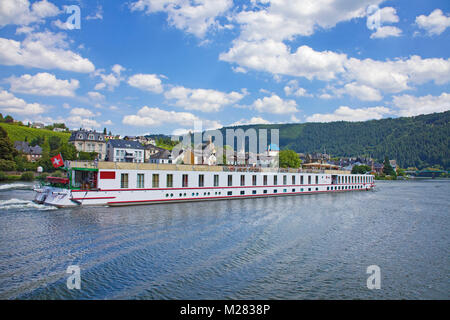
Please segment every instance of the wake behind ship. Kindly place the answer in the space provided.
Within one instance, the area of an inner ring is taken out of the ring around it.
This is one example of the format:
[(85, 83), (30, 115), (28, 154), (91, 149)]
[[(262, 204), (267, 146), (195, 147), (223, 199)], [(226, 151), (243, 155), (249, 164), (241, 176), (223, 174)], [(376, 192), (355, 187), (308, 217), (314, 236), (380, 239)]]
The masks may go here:
[(247, 167), (191, 165), (106, 162), (68, 161), (66, 178), (47, 177), (46, 182), (35, 188), (35, 202), (61, 207), (71, 207), (84, 205), (102, 206), (137, 205), (176, 202), (232, 199), (277, 196), (286, 196), (322, 193), (370, 190), (374, 188), (374, 176), (353, 174), (347, 171), (329, 170), (310, 170), (294, 169)]

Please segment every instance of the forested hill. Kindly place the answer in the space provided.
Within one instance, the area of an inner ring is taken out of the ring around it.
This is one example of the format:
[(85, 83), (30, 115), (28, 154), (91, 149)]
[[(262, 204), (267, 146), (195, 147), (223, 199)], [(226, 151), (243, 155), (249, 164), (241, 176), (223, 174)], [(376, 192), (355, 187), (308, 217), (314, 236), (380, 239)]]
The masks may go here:
[(403, 168), (410, 167), (422, 168), (435, 165), (439, 165), (448, 170), (450, 169), (449, 141), (450, 133), (450, 111), (437, 113), (412, 117), (393, 118), (360, 122), (346, 122), (287, 124), (265, 125), (252, 125), (233, 127), (245, 129), (251, 128), (260, 129), (280, 128), (280, 149), (291, 149), (303, 153), (321, 152), (325, 151), (334, 157), (369, 156), (381, 161), (387, 156), (391, 159), (396, 159), (398, 164)]

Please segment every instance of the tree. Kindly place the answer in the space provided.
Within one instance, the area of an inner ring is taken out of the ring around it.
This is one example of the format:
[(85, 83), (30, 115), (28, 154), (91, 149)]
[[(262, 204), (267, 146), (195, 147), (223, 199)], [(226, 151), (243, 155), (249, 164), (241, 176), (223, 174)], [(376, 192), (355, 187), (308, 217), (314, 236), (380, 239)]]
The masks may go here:
[(43, 137), (38, 136), (34, 138), (33, 138), (30, 143), (31, 146), (35, 146), (37, 145), (42, 146), (44, 144), (45, 140), (45, 138)]
[(59, 148), (60, 148), (61, 144), (61, 138), (56, 136), (52, 136), (50, 137), (49, 137), (48, 141), (50, 148), (50, 150), (55, 150)]
[(107, 134), (107, 130), (108, 129), (104, 128), (103, 133), (105, 136)]
[(371, 171), (371, 167), (367, 165), (357, 165), (353, 166), (351, 173), (354, 174), (364, 174)]
[(63, 143), (59, 148), (58, 150), (61, 154), (64, 160), (76, 160), (77, 158), (77, 151), (75, 146), (71, 144), (67, 143)]
[(390, 176), (395, 176), (396, 178), (396, 174), (395, 171), (390, 164), (389, 159), (386, 155), (383, 165), (383, 173)]
[(14, 121), (13, 117), (9, 115), (8, 115), (4, 118), (4, 122), (9, 123), (13, 123)]
[(0, 127), (0, 159), (9, 160), (13, 160), (14, 158), (18, 153), (16, 149), (14, 148), (13, 144), (9, 138), (9, 137), (6, 131), (3, 127)]
[(301, 164), (301, 160), (296, 152), (292, 150), (287, 149), (279, 152), (279, 161), (280, 167), (287, 168), (299, 168)]

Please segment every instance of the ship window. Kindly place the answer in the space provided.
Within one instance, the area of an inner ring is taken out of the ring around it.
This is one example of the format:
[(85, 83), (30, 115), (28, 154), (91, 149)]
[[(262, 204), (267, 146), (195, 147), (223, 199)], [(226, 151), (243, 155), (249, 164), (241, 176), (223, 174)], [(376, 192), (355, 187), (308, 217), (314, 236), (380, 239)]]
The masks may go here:
[(295, 185), (296, 183), (295, 179), (296, 181), (294, 174), (292, 177), (292, 185)]
[(305, 190), (302, 188), (299, 190), (302, 192)]
[(199, 176), (199, 183), (198, 181), (199, 187), (203, 187), (204, 185), (204, 176), (205, 175), (201, 174)]
[(121, 188), (128, 188), (128, 174), (121, 174)]
[(257, 177), (258, 176), (254, 175), (252, 177), (252, 185), (255, 186), (257, 185)]
[(256, 190), (252, 190), (252, 194), (256, 194), (258, 192)]
[(167, 174), (166, 179), (166, 187), (168, 188), (172, 188), (173, 186), (173, 174)]
[(316, 192), (317, 191), (320, 189), (316, 188)]
[(232, 191), (228, 191), (227, 194), (228, 195), (232, 195)]
[(263, 185), (267, 185), (267, 175), (264, 175), (263, 178)]
[(159, 174), (153, 174), (152, 177), (152, 188), (159, 188)]
[(144, 188), (144, 174), (137, 174), (137, 188)]
[(308, 188), (308, 191), (311, 191), (311, 188)]
[(274, 193), (277, 193), (278, 191), (279, 190), (274, 190)]
[(276, 185), (277, 185), (277, 177), (278, 176), (274, 175), (273, 184)]
[(318, 184), (319, 182), (319, 176), (316, 176), (315, 179), (315, 184)]
[(263, 193), (266, 194), (267, 194), (267, 190), (263, 190)]
[(300, 178), (300, 185), (303, 185), (304, 181), (304, 177), (302, 175)]
[(215, 174), (217, 175), (214, 175), (214, 185), (215, 187), (219, 186), (219, 175)]
[(296, 190), (297, 189), (292, 189), (292, 192), (295, 192)]
[(329, 187), (327, 187), (327, 190), (329, 190)]
[(232, 186), (232, 180), (233, 176), (232, 175), (228, 175), (228, 186)]
[(240, 180), (240, 184), (241, 186), (245, 186), (245, 175), (241, 175)]
[(285, 174), (283, 177), (283, 185), (287, 185), (287, 177)]
[(188, 176), (187, 174), (183, 174), (182, 177), (182, 187), (188, 187)]
[(311, 182), (311, 176), (308, 176), (308, 183), (310, 186)]
[(283, 192), (287, 192), (287, 189), (283, 189)]
[(241, 191), (240, 193), (241, 195), (245, 195), (245, 191)]

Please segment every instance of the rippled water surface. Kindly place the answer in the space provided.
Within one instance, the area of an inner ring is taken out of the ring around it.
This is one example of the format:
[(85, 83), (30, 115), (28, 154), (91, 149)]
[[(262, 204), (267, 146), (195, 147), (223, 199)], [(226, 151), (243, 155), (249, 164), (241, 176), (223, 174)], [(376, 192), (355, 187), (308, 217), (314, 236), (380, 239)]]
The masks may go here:
[[(0, 185), (0, 298), (7, 299), (263, 299), (382, 299), (450, 299), (450, 251), (450, 181), (424, 180), (417, 181), (377, 182), (376, 191), (268, 198), (112, 208), (104, 207), (89, 207), (70, 209), (56, 209), (32, 203), (32, 192), (28, 184)], [(367, 290), (366, 267), (377, 264), (381, 269), (381, 290)], [(79, 265), (81, 269), (81, 290), (67, 290), (68, 265)]]

